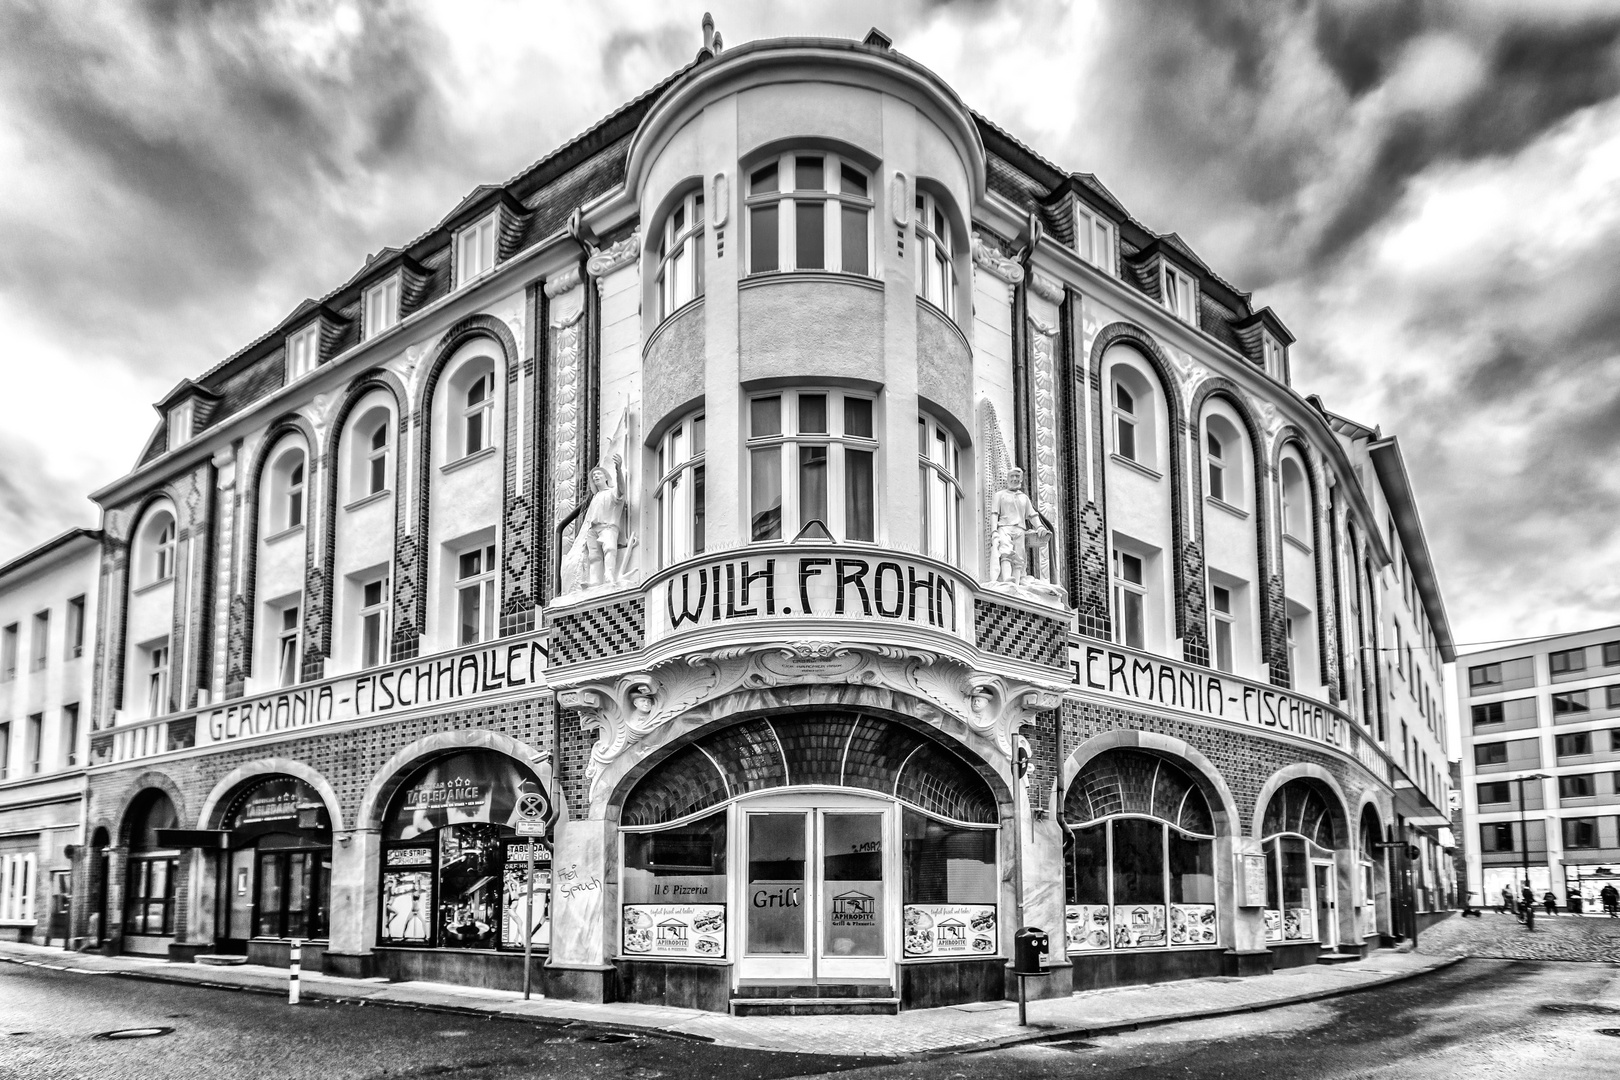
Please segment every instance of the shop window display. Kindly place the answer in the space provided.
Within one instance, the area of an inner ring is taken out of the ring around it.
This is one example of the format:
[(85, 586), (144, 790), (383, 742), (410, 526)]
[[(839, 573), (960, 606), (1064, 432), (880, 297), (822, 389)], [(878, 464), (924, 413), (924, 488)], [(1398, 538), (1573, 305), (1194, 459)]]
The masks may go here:
[[(468, 751), (441, 758), (422, 768), (400, 787), (385, 822), (381, 867), (379, 940), (384, 945), (488, 950), (524, 948), (528, 841), (517, 837), (513, 826), (522, 793), (541, 790), (538, 779), (514, 760), (494, 751)], [(534, 840), (536, 863), (533, 944), (542, 949), (549, 945), (549, 849)]]
[(622, 931), (625, 954), (640, 955), (722, 958), (726, 952), (726, 880), (727, 814), (723, 811), (692, 822), (647, 832), (625, 832), (624, 851)]
[(1217, 943), (1213, 821), (1206, 799), (1187, 774), (1168, 760), (1138, 751), (1116, 750), (1095, 757), (1074, 781), (1065, 800), (1066, 936), (1070, 953), (1213, 945)]
[(1337, 843), (1334, 824), (1326, 799), (1308, 781), (1296, 780), (1284, 785), (1271, 798), (1261, 825), (1267, 872), (1267, 905), (1263, 912), (1267, 942), (1285, 943), (1320, 939), (1324, 928), (1318, 925), (1315, 891), (1311, 870), (1312, 860), (1332, 860)]

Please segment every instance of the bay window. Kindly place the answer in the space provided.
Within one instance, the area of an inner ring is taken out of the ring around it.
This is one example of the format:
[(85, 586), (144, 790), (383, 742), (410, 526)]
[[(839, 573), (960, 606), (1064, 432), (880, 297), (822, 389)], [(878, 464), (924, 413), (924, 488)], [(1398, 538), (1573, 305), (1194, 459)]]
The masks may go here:
[(756, 165), (749, 173), (747, 204), (749, 274), (783, 271), (829, 271), (863, 275), (871, 274), (872, 181), (867, 171), (834, 153), (787, 153)]
[(932, 195), (919, 190), (916, 199), (916, 241), (915, 248), (917, 259), (916, 278), (918, 295), (941, 309), (946, 315), (954, 317), (955, 280), (952, 237), (949, 221), (939, 201)]
[(703, 295), (704, 287), (702, 267), (704, 224), (704, 198), (701, 189), (696, 189), (685, 196), (666, 217), (660, 241), (657, 280), (659, 302), (658, 319), (663, 319), (686, 303)]
[(750, 400), (748, 428), (750, 536), (753, 541), (780, 540), (816, 523), (836, 540), (875, 541), (875, 454), (874, 399), (836, 390), (804, 390), (756, 396)]
[(659, 452), (659, 485), (656, 498), (659, 506), (661, 565), (668, 565), (705, 552), (706, 500), (705, 477), (705, 416), (699, 413), (674, 425), (661, 441)]
[(921, 522), (921, 550), (923, 554), (955, 564), (959, 557), (960, 510), (962, 501), (960, 477), (960, 451), (950, 433), (933, 419), (919, 415), (918, 422)]

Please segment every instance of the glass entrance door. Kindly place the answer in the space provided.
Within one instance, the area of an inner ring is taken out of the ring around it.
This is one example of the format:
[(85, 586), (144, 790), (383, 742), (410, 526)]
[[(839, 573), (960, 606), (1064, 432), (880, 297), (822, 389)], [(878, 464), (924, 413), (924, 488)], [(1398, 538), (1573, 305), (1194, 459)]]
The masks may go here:
[(1336, 913), (1336, 882), (1333, 863), (1315, 862), (1313, 868), (1317, 931), (1322, 947), (1335, 948), (1338, 942), (1338, 933)]
[(741, 904), (744, 911), (740, 980), (827, 982), (890, 978), (892, 974), (894, 907), (890, 880), (895, 880), (892, 808), (860, 799), (839, 799), (840, 806), (790, 808), (773, 799), (769, 809), (744, 810), (742, 865), (746, 867)]

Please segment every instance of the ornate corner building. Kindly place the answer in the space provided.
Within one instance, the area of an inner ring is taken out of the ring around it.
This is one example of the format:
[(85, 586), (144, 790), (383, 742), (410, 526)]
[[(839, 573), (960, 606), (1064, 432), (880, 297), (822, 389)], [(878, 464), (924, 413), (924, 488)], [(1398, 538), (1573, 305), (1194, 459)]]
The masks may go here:
[[(527, 937), (544, 994), (728, 1010), (891, 1009), (1004, 997), (1015, 929), (1046, 927), (1055, 942), (1042, 992), (1285, 966), (1375, 947), (1441, 906), (1434, 822), (1445, 802), (1443, 727), (1432, 720), (1450, 635), (1397, 447), (1289, 388), (1289, 331), (1172, 236), (1148, 232), (1091, 176), (1064, 173), (987, 121), (875, 31), (864, 41), (791, 39), (703, 49), (694, 62), (504, 185), (479, 188), (425, 236), (371, 258), (354, 277), (159, 403), (165, 418), (133, 473), (96, 493), (106, 524), (82, 877), (108, 948), (181, 957), (228, 951), (283, 964), (294, 938), (330, 972), (517, 986)], [(536, 804), (556, 815), (544, 842), (517, 834)]]

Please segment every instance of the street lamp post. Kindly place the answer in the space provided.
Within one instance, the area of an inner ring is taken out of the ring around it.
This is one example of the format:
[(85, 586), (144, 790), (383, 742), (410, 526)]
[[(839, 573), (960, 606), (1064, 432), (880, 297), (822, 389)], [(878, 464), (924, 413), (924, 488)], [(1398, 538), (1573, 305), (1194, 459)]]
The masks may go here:
[[(1525, 809), (1525, 791), (1524, 784), (1528, 780), (1540, 781), (1547, 778), (1547, 774), (1534, 773), (1518, 776), (1515, 781), (1518, 786), (1518, 798), (1520, 825), (1520, 845), (1524, 887), (1529, 889), (1529, 846)], [(1527, 927), (1533, 926), (1528, 916), (1525, 920)], [(1520, 896), (1522, 901), (1522, 890)], [(1532, 893), (1532, 903), (1534, 898)]]

